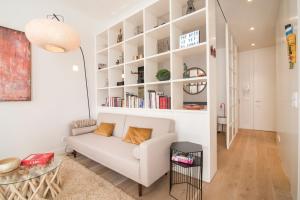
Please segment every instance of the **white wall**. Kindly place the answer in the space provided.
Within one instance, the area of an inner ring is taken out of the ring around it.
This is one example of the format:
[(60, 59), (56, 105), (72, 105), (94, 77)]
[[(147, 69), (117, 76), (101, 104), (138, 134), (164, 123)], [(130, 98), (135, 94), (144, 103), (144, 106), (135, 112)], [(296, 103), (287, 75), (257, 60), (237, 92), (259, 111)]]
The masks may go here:
[[(290, 180), (291, 186), (291, 191), (295, 200), (297, 196), (298, 162), (298, 138), (299, 130), (298, 126), (299, 122), (298, 113), (298, 108), (292, 107), (292, 97), (293, 93), (298, 91), (299, 87), (298, 68), (299, 65), (292, 70), (289, 69), (289, 65), (287, 51), (287, 47), (284, 30), (284, 26), (289, 23), (294, 24), (295, 31), (297, 31), (297, 0), (286, 0), (281, 2), (277, 21), (276, 34), (276, 48), (277, 82), (277, 113), (278, 113), (276, 122), (277, 126), (276, 128), (281, 140), (280, 145), (280, 150), (282, 162), (285, 170)], [(297, 59), (299, 62), (299, 57)]]
[[(239, 73), (240, 115), (239, 124), (240, 128), (247, 129), (259, 129), (260, 126), (256, 124), (254, 120), (255, 116), (255, 104), (256, 96), (260, 96), (256, 90), (259, 90), (259, 87), (263, 88), (267, 88), (264, 95), (266, 100), (268, 101), (264, 111), (267, 111), (266, 116), (268, 116), (264, 123), (263, 130), (270, 131), (275, 131), (275, 113), (274, 111), (275, 105), (275, 53), (275, 46), (271, 47), (252, 50), (239, 53)], [(268, 72), (267, 74), (260, 74), (261, 70), (258, 69), (264, 66)], [(257, 80), (263, 80), (264, 78), (260, 76), (266, 76), (265, 79), (266, 83), (262, 81), (258, 83)]]
[[(53, 54), (32, 46), (32, 100), (28, 102), (0, 102), (0, 158), (10, 156), (16, 156), (23, 157), (29, 153), (51, 151), (62, 151), (64, 146), (61, 139), (68, 134), (68, 125), (73, 120), (88, 117), (81, 55), (79, 50), (65, 54)], [(92, 111), (95, 111), (94, 92), (94, 72), (93, 67), (94, 55), (93, 51), (94, 43), (94, 30), (95, 24), (92, 20), (75, 11), (63, 6), (58, 0), (43, 0), (45, 1), (33, 0), (22, 1), (16, 0), (2, 0), (0, 3), (0, 25), (2, 26), (24, 31), (24, 27), (27, 22), (34, 18), (43, 18), (48, 14), (54, 13), (61, 14), (65, 17), (65, 22), (71, 25), (80, 33), (82, 46), (85, 52), (87, 65), (92, 104)], [(80, 66), (80, 72), (72, 72), (72, 64), (76, 64)]]

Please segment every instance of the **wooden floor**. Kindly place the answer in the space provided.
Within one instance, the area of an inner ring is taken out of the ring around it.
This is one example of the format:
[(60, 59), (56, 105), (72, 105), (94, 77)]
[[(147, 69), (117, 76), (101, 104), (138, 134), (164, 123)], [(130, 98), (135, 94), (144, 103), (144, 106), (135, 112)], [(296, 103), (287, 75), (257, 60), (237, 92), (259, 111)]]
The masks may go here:
[[(229, 150), (225, 149), (225, 134), (218, 134), (218, 170), (213, 180), (210, 184), (204, 182), (204, 186), (203, 200), (241, 200), (245, 199), (250, 200), (289, 200), (291, 199), (289, 182), (282, 169), (277, 146), (275, 139), (275, 133), (258, 131), (245, 131), (240, 131)], [(88, 168), (107, 180), (133, 197), (139, 199), (136, 183), (117, 173), (83, 156), (79, 155), (75, 160)], [(143, 188), (143, 195), (141, 199), (150, 200), (165, 200), (172, 199), (168, 194), (168, 176), (164, 176), (148, 188)], [(184, 199), (184, 187), (179, 186), (177, 190), (176, 194), (179, 199)]]

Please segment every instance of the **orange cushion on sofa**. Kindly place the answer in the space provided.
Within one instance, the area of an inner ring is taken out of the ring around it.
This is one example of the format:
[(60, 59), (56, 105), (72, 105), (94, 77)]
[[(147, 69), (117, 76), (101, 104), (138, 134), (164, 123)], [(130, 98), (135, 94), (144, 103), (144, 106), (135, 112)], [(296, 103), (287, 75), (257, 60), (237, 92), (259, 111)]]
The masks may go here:
[(94, 133), (96, 133), (96, 134), (108, 137), (112, 136), (114, 128), (115, 128), (115, 124), (113, 123), (101, 123), (97, 128)]
[(126, 135), (123, 140), (123, 141), (134, 144), (139, 144), (151, 138), (152, 130), (153, 129), (147, 128), (129, 127)]

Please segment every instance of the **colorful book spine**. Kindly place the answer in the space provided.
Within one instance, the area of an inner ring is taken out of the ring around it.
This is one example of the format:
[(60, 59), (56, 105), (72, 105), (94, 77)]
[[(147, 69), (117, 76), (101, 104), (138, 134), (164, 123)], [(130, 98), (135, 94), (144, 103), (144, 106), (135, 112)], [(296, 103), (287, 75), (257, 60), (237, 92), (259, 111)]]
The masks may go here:
[(111, 107), (124, 107), (124, 105), (123, 102), (124, 104), (124, 99), (120, 97), (110, 97), (109, 99), (109, 103)]
[(148, 108), (153, 109), (171, 109), (171, 98), (163, 94), (165, 93), (162, 92), (157, 92), (154, 90), (148, 90)]
[(144, 99), (139, 97), (135, 95), (130, 93), (126, 93), (126, 107), (129, 108), (143, 108), (144, 106)]

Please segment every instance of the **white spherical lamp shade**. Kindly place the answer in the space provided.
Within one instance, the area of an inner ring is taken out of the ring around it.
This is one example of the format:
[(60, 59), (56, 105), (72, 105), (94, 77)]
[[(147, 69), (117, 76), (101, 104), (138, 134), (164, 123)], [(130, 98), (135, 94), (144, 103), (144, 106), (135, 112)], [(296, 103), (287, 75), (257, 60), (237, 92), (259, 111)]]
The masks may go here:
[(25, 28), (25, 32), (26, 36), (30, 42), (48, 51), (55, 52), (67, 52), (79, 48), (80, 44), (80, 39), (79, 34), (75, 31), (68, 25), (62, 22), (50, 19), (34, 19), (27, 24)]

